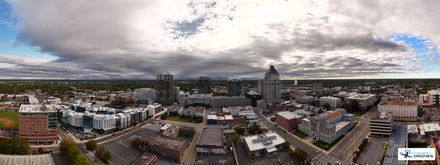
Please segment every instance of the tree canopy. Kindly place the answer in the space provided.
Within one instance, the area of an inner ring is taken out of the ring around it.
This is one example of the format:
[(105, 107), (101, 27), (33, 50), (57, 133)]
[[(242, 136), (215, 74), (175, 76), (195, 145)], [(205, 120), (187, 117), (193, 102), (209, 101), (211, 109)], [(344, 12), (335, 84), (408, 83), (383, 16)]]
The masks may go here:
[(6, 139), (6, 138), (4, 139), (0, 139), (0, 154), (26, 154), (28, 153), (30, 149), (30, 145), (28, 143), (26, 139), (18, 138)]

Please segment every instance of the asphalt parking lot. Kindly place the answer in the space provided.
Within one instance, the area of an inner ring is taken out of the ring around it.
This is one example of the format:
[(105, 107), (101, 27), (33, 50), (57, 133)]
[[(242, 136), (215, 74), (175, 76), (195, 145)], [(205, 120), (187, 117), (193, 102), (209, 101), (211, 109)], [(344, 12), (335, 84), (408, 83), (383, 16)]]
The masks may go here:
[(386, 141), (387, 143), (387, 138), (370, 138), (369, 137), (368, 142), (360, 156), (356, 163), (358, 163), (362, 165), (369, 164), (371, 165), (376, 164), (376, 160), (377, 162), (380, 158), (383, 151), (383, 148)]
[(195, 162), (196, 165), (209, 165), (213, 164), (224, 165), (235, 165), (235, 161), (234, 156), (232, 152), (229, 152), (223, 155), (200, 155), (202, 154), (197, 155)]
[[(152, 125), (144, 126), (143, 128), (136, 131), (130, 134), (125, 135), (113, 140), (107, 142), (103, 144), (111, 153), (112, 155), (111, 163), (115, 165), (125, 165), (130, 163), (136, 159), (141, 152), (131, 147), (131, 142), (138, 137), (142, 139), (151, 139), (159, 135), (160, 133), (160, 129), (161, 125), (159, 124), (156, 124)], [(168, 161), (164, 161), (165, 164)]]

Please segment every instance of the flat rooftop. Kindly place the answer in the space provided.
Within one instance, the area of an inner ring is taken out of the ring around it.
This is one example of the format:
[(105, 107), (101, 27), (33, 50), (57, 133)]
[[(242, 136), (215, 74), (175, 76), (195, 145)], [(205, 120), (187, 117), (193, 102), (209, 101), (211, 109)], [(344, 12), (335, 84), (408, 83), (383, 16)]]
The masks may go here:
[(350, 122), (342, 121), (335, 124), (336, 130), (336, 132), (343, 128), (349, 124), (350, 124)]
[(200, 138), (197, 144), (197, 145), (206, 146), (213, 146), (222, 147), (224, 146), (223, 139), (223, 132), (220, 128), (212, 127), (207, 127), (205, 128), (204, 128)]
[(402, 102), (392, 101), (388, 101), (383, 103), (382, 104), (382, 105), (389, 106), (417, 106), (417, 103), (415, 102)]
[(281, 111), (283, 112), (279, 112), (276, 114), (288, 120), (300, 118), (304, 117), (302, 116), (297, 114), (289, 111)]
[(407, 125), (407, 133), (410, 134), (418, 134), (418, 129), (417, 125)]
[(0, 164), (5, 165), (26, 165), (30, 164), (35, 165), (55, 165), (55, 163), (54, 159), (51, 154), (45, 154), (25, 155), (10, 155), (0, 154)]
[(150, 145), (154, 145), (161, 146), (167, 148), (168, 148), (179, 151), (183, 151), (185, 149), (186, 145), (186, 140), (180, 139), (175, 139), (159, 136), (157, 136), (157, 137), (152, 140), (151, 139)]
[(47, 105), (21, 105), (19, 111), (19, 113), (39, 113), (52, 112), (56, 112), (55, 108), (53, 106)]
[(428, 123), (426, 124), (422, 124), (423, 128), (423, 129), (425, 133), (428, 132), (440, 131), (440, 127), (438, 123)]
[(255, 135), (246, 137), (245, 140), (246, 144), (248, 147), (250, 151), (254, 151), (258, 150), (265, 149), (269, 152), (273, 151), (274, 147), (285, 142), (285, 139), (281, 137), (281, 136), (274, 132), (268, 132), (270, 133)]

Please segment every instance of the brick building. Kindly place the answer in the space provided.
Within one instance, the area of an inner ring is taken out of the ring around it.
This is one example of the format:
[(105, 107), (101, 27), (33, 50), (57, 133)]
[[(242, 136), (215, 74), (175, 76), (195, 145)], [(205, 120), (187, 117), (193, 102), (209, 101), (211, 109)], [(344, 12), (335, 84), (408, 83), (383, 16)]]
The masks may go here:
[(275, 117), (275, 120), (278, 125), (289, 131), (292, 131), (298, 128), (298, 125), (301, 123), (303, 116), (295, 114), (295, 113), (288, 111), (284, 111), (282, 112), (278, 112)]
[(57, 125), (57, 113), (53, 106), (46, 105), (21, 105), (19, 111), (19, 137), (26, 139), (31, 143), (38, 144), (49, 144), (54, 143), (58, 141), (57, 130), (56, 131)]

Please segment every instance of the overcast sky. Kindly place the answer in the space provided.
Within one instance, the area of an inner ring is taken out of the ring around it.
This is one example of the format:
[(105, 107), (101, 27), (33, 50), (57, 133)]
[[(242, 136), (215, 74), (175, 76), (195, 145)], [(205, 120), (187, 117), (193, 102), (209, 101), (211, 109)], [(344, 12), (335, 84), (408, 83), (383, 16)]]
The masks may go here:
[(349, 0), (314, 1), (306, 0), (180, 0), (31, 0), (0, 0), (0, 78), (41, 79), (153, 79), (158, 72), (165, 70), (175, 75), (179, 79), (192, 78), (204, 75), (215, 77), (223, 77), (238, 76), (244, 78), (262, 78), (269, 65), (274, 64), (283, 79), (352, 78), (440, 78), (440, 57), (438, 47), (440, 43), (440, 0)]

